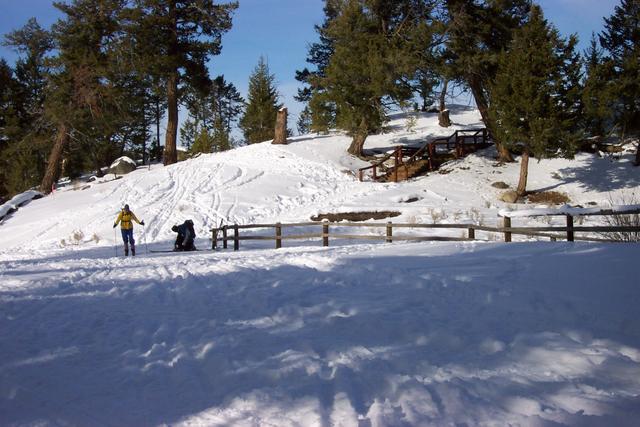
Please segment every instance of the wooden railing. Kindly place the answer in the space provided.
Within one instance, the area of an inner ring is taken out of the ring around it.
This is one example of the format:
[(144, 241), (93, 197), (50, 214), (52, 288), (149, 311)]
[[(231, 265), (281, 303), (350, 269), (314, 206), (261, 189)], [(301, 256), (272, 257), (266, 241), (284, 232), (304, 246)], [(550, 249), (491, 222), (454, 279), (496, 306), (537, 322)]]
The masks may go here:
[[(487, 143), (488, 139), (488, 133), (486, 128), (474, 128), (457, 130), (450, 136), (438, 138), (428, 141), (419, 148), (405, 147), (396, 147), (393, 151), (369, 166), (358, 169), (358, 177), (359, 181), (363, 181), (365, 172), (371, 169), (373, 181), (377, 180), (379, 175), (378, 170), (384, 168), (384, 163), (391, 158), (394, 158), (393, 173), (393, 181), (398, 182), (398, 171), (400, 167), (409, 165), (420, 159), (427, 159), (430, 171), (434, 169), (434, 159), (438, 152), (438, 148), (443, 147), (448, 152), (455, 149), (455, 157), (462, 157), (466, 154), (468, 146)], [(407, 160), (404, 160), (405, 153), (410, 156)]]
[[(609, 216), (635, 214), (640, 214), (640, 206), (631, 206), (621, 211), (584, 209), (572, 209), (571, 212), (531, 213), (525, 217), (546, 216), (566, 216), (566, 226), (518, 227), (513, 227), (512, 219), (520, 216), (502, 212), (502, 226), (490, 226), (471, 224), (427, 224), (344, 222), (309, 222), (241, 225), (235, 224), (212, 229), (212, 249), (217, 249), (218, 242), (222, 242), (222, 247), (226, 249), (230, 240), (235, 251), (239, 250), (241, 240), (275, 240), (275, 248), (281, 248), (284, 240), (298, 240), (321, 239), (323, 246), (329, 246), (330, 237), (334, 239), (367, 240), (383, 240), (388, 243), (395, 241), (456, 241), (487, 240), (477, 238), (477, 231), (503, 234), (505, 242), (512, 242), (512, 235), (548, 238), (552, 241), (563, 240), (572, 241), (603, 241), (610, 242), (615, 240), (590, 236), (576, 236), (576, 233), (640, 233), (640, 226), (574, 226), (575, 216)], [(396, 229), (452, 229), (465, 230), (465, 237), (412, 235), (405, 234), (399, 235), (393, 234)], [(382, 234), (355, 234), (329, 230), (345, 228), (382, 228), (386, 231)], [(285, 235), (282, 230), (303, 227), (318, 227), (320, 231)], [(265, 229), (274, 229), (270, 235), (240, 235), (240, 230)]]
[(369, 166), (358, 169), (358, 177), (359, 181), (363, 181), (364, 172), (368, 170), (372, 170), (372, 178), (374, 181), (378, 179), (378, 169), (384, 168), (384, 163), (391, 158), (394, 158), (395, 175), (394, 182), (397, 182), (397, 173), (398, 167), (402, 162), (403, 154), (407, 147), (396, 147), (392, 152), (379, 159), (373, 164)]

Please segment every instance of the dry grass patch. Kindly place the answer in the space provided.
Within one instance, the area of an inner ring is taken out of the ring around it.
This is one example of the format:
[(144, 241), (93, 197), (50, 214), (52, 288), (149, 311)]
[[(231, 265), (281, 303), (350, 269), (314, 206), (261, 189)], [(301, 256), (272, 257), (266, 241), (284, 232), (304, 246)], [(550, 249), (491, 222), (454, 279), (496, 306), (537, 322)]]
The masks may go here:
[(333, 213), (319, 214), (311, 217), (311, 221), (318, 221), (327, 220), (333, 222), (338, 222), (343, 220), (356, 222), (359, 221), (364, 221), (372, 219), (380, 219), (396, 217), (402, 214), (397, 211), (376, 211), (374, 212), (357, 212)]
[(545, 191), (543, 192), (535, 192), (527, 194), (527, 200), (531, 203), (543, 204), (558, 205), (563, 204), (567, 204), (570, 200), (567, 194), (559, 192), (553, 191)]

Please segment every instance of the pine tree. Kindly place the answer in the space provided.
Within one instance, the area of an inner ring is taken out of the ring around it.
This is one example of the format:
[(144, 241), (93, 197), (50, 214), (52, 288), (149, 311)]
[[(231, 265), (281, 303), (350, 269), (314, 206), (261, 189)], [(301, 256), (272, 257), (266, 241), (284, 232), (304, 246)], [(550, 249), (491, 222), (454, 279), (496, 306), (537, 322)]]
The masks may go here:
[(246, 107), (244, 114), (240, 120), (239, 126), (244, 135), (245, 141), (249, 144), (261, 142), (268, 140), (273, 139), (275, 122), (278, 110), (283, 106), (279, 101), (279, 95), (275, 83), (275, 75), (271, 74), (267, 63), (262, 56), (257, 65), (250, 76)]
[(492, 99), (489, 87), (496, 74), (498, 55), (509, 46), (514, 32), (525, 23), (531, 6), (531, 0), (445, 0), (446, 15), (446, 49), (445, 56), (448, 67), (446, 75), (465, 82), (471, 91), (484, 123), (493, 135), (499, 152), (500, 161), (513, 161), (512, 156), (502, 145), (489, 112)]
[(326, 0), (323, 8), (325, 19), (322, 25), (316, 25), (315, 29), (319, 36), (319, 41), (310, 45), (306, 61), (313, 69), (306, 68), (296, 71), (295, 79), (304, 84), (294, 98), (299, 102), (307, 103), (297, 123), (299, 133), (303, 134), (310, 131), (325, 132), (335, 125), (335, 109), (332, 103), (326, 101), (326, 89), (322, 85), (322, 80), (325, 76), (325, 71), (334, 52), (334, 42), (328, 31), (330, 25), (339, 14), (340, 8), (340, 0)]
[(112, 139), (121, 128), (123, 113), (122, 107), (129, 96), (121, 82), (124, 78), (118, 58), (117, 40), (122, 39), (122, 31), (119, 22), (119, 14), (125, 6), (126, 0), (75, 0), (72, 4), (58, 3), (53, 4), (66, 15), (53, 26), (52, 31), (56, 46), (56, 55), (51, 61), (53, 67), (48, 81), (45, 111), (48, 120), (56, 125), (56, 132), (41, 185), (41, 191), (49, 192), (60, 173), (62, 160), (66, 153), (68, 160), (65, 172), (71, 176), (80, 172), (86, 167), (86, 154), (95, 155), (107, 150), (107, 157), (113, 157)]
[(10, 128), (12, 127), (12, 122), (15, 116), (15, 107), (14, 103), (16, 99), (15, 95), (17, 84), (13, 76), (13, 70), (4, 59), (0, 59), (0, 167), (0, 204), (9, 196), (11, 192), (7, 185), (7, 174), (9, 170), (9, 160), (6, 154), (6, 150), (12, 143), (13, 132)]
[[(607, 91), (603, 94), (604, 98), (613, 100), (612, 107), (612, 113), (615, 124), (618, 125), (622, 134), (637, 134), (640, 130), (640, 0), (621, 0), (621, 4), (615, 7), (613, 15), (605, 19), (605, 28), (599, 36), (600, 43), (606, 53), (604, 61), (604, 72), (611, 72), (613, 80)], [(636, 164), (640, 164), (640, 144), (636, 157)]]
[(42, 115), (45, 95), (45, 89), (49, 68), (46, 63), (46, 56), (54, 47), (51, 34), (40, 26), (35, 18), (31, 18), (24, 27), (5, 35), (4, 45), (13, 47), (20, 55), (15, 65), (15, 74), (20, 87), (20, 97), (24, 107), (24, 115), (21, 119), (25, 126), (29, 123), (33, 123)]
[(602, 51), (594, 34), (592, 36), (589, 47), (585, 53), (584, 58), (584, 66), (586, 74), (582, 96), (582, 100), (584, 107), (584, 123), (585, 129), (590, 135), (603, 136), (612, 126), (612, 118), (613, 100), (611, 96), (614, 93), (610, 87), (613, 81), (613, 68), (610, 63), (605, 63)]
[(165, 165), (177, 162), (176, 144), (178, 124), (178, 106), (179, 92), (186, 87), (201, 87), (207, 84), (209, 79), (206, 64), (209, 57), (220, 53), (222, 47), (221, 40), (222, 34), (231, 28), (231, 16), (238, 3), (215, 4), (212, 0), (135, 0), (135, 7), (128, 11), (129, 21), (128, 31), (132, 36), (137, 52), (139, 66), (160, 80), (166, 89), (168, 113), (164, 158)]
[(567, 65), (572, 57), (576, 39), (563, 40), (557, 31), (545, 21), (540, 6), (533, 6), (530, 13), (530, 19), (522, 28), (514, 33), (514, 37), (508, 51), (501, 54), (498, 59), (498, 69), (492, 89), (491, 117), (497, 125), (496, 130), (504, 144), (511, 149), (518, 148), (522, 150), (520, 177), (517, 192), (520, 197), (526, 194), (529, 156), (533, 155), (538, 158), (551, 157), (561, 154), (572, 155), (576, 139), (576, 114), (571, 107), (575, 102), (573, 91), (565, 84), (572, 79), (573, 65)]
[[(230, 149), (232, 144), (231, 131), (242, 111), (244, 100), (233, 84), (225, 81), (224, 76), (218, 76), (201, 91), (189, 93), (186, 97), (186, 105), (189, 112), (189, 116), (181, 128), (181, 145), (188, 147), (192, 153), (222, 151)], [(197, 144), (198, 140), (202, 142)]]
[(15, 84), (13, 88), (13, 96), (9, 144), (3, 156), (6, 160), (11, 162), (11, 167), (6, 167), (3, 181), (6, 191), (11, 194), (23, 191), (38, 184), (44, 175), (46, 157), (49, 150), (53, 130), (51, 124), (44, 115), (44, 107), (47, 79), (49, 75), (49, 68), (46, 57), (54, 46), (50, 32), (42, 28), (35, 19), (31, 18), (23, 27), (6, 35), (3, 44), (14, 49), (19, 55), (15, 65)]
[(309, 105), (306, 105), (299, 115), (296, 124), (298, 134), (302, 135), (307, 134), (311, 131), (312, 117), (311, 111)]
[(422, 2), (407, 1), (383, 2), (372, 0), (347, 0), (342, 3), (339, 15), (329, 23), (327, 32), (333, 41), (334, 52), (325, 71), (326, 76), (319, 80), (326, 93), (318, 95), (316, 101), (321, 105), (333, 105), (335, 109), (337, 126), (347, 131), (354, 138), (348, 150), (353, 155), (361, 156), (366, 138), (372, 132), (379, 131), (386, 117), (386, 107), (388, 102), (398, 104), (407, 101), (411, 96), (411, 88), (405, 81), (415, 74), (415, 57), (410, 48), (413, 44), (408, 41), (417, 24), (425, 18), (422, 14), (425, 9)]

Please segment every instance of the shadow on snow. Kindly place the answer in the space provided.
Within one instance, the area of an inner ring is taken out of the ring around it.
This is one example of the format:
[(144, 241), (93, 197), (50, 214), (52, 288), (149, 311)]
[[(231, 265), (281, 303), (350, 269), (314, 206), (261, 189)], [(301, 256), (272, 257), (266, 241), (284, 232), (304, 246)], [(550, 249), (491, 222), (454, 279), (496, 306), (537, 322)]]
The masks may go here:
[[(412, 419), (434, 423), (465, 420), (465, 412), (497, 421), (495, 416), (516, 411), (513, 396), (539, 404), (540, 414), (555, 404), (568, 424), (613, 423), (630, 425), (640, 414), (638, 398), (623, 393), (598, 404), (601, 414), (580, 411), (552, 398), (585, 385), (613, 395), (637, 373), (638, 365), (605, 350), (640, 347), (637, 307), (640, 292), (630, 271), (614, 259), (623, 254), (628, 259), (638, 258), (638, 246), (558, 244), (473, 245), (474, 251), (436, 256), (338, 258), (330, 269), (286, 263), (287, 251), (271, 265), (250, 264), (258, 252), (205, 254), (201, 257), (151, 257), (121, 264), (100, 261), (72, 270), (74, 257), (17, 261), (2, 276), (9, 280), (32, 274), (62, 278), (24, 290), (1, 290), (2, 325), (0, 336), (0, 424), (27, 424), (47, 419), (52, 424), (133, 426), (171, 424), (208, 410), (225, 407), (258, 392), (271, 397), (285, 413), (297, 398), (311, 397), (319, 401), (322, 425), (331, 425), (330, 414), (337, 395), (345, 395), (356, 413), (366, 415), (374, 401), (411, 402), (428, 408)], [(611, 269), (583, 269), (584, 265), (614, 261)], [(600, 364), (587, 363), (589, 352), (600, 351)], [(78, 260), (88, 260), (100, 251), (76, 252)], [(249, 262), (247, 267), (238, 262), (242, 256)], [(317, 255), (333, 250), (317, 248)]]

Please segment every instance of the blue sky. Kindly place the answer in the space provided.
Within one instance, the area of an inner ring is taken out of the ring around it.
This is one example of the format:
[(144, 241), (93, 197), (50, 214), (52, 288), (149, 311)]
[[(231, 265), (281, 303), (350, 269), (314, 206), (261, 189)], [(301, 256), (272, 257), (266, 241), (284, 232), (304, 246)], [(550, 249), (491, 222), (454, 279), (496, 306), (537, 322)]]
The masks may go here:
[[(227, 80), (234, 83), (241, 93), (245, 96), (249, 77), (260, 56), (264, 56), (268, 61), (271, 71), (275, 75), (280, 93), (291, 114), (290, 120), (293, 128), (301, 107), (291, 99), (298, 85), (294, 78), (296, 70), (304, 67), (308, 45), (317, 39), (313, 26), (322, 22), (322, 0), (240, 0), (240, 6), (234, 16), (232, 30), (224, 36), (222, 53), (210, 62), (212, 76), (223, 74)], [(578, 33), (581, 49), (587, 46), (592, 32), (597, 32), (602, 29), (603, 17), (611, 15), (619, 0), (539, 0), (547, 18), (565, 35)], [(21, 27), (31, 16), (36, 17), (43, 27), (52, 24), (60, 16), (50, 0), (0, 0), (0, 35)], [(12, 63), (16, 56), (8, 48), (0, 47), (0, 55)]]

